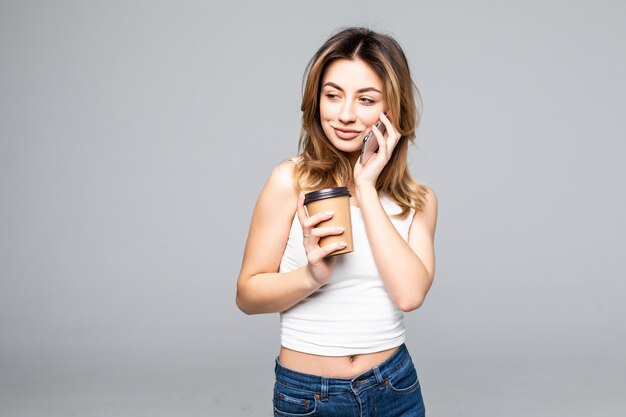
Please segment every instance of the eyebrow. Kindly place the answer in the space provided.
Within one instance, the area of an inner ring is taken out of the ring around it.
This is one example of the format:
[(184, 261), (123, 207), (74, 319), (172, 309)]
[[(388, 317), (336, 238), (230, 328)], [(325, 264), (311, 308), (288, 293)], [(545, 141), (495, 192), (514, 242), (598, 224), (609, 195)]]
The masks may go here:
[[(372, 91), (378, 92), (378, 93), (382, 94), (382, 92), (377, 89), (373, 87), (366, 87), (358, 90), (357, 89), (357, 93), (362, 93)], [(344, 90), (338, 85), (332, 82), (328, 82), (323, 85), (323, 87), (329, 86), (339, 90), (343, 92)]]

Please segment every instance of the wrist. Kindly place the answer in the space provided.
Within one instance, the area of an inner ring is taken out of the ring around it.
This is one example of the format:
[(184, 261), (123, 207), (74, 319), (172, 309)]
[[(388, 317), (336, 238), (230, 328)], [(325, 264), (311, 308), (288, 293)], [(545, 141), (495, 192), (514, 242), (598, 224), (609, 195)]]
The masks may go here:
[(316, 279), (314, 274), (311, 268), (311, 264), (307, 262), (307, 264), (304, 268), (305, 279), (304, 280), (304, 285), (306, 290), (312, 292), (316, 290), (321, 286), (317, 279)]
[(361, 201), (361, 197), (366, 197), (370, 195), (373, 195), (378, 196), (378, 193), (376, 189), (374, 184), (355, 184), (355, 193), (357, 194), (357, 198)]

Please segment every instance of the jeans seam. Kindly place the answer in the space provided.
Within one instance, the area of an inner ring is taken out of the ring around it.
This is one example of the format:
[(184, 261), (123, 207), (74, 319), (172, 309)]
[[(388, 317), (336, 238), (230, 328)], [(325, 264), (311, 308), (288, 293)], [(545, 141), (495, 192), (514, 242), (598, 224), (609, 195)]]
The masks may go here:
[(407, 359), (406, 361), (402, 363), (403, 364), (399, 366), (398, 369), (396, 369), (394, 373), (389, 375), (386, 379), (388, 379), (392, 378), (402, 371), (403, 370), (405, 366), (411, 362), (411, 359)]
[(318, 393), (317, 391), (313, 390), (305, 389), (298, 386), (291, 385), (278, 380), (276, 380), (276, 384), (280, 385), (286, 388), (292, 389), (298, 391), (315, 394)]

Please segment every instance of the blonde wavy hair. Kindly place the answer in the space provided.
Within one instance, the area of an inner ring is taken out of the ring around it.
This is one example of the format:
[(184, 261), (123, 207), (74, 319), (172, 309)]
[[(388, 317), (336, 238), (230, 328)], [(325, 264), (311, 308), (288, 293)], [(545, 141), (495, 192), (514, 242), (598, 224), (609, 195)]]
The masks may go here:
[(408, 142), (413, 142), (421, 111), (421, 96), (411, 78), (408, 62), (399, 44), (390, 36), (378, 33), (366, 28), (353, 27), (342, 30), (330, 37), (315, 54), (308, 64), (303, 78), (302, 125), (299, 141), (299, 157), (296, 162), (295, 175), (300, 190), (312, 190), (350, 184), (353, 179), (353, 170), (347, 156), (332, 145), (323, 131), (320, 119), (319, 102), (324, 72), (330, 63), (339, 59), (355, 60), (359, 59), (368, 64), (383, 81), (385, 98), (392, 122), (401, 135), (390, 159), (379, 176), (376, 185), (377, 192), (386, 194), (400, 206), (401, 211), (396, 217), (403, 218), (409, 214), (411, 208), (417, 211), (423, 211), (427, 189), (410, 176), (407, 162)]

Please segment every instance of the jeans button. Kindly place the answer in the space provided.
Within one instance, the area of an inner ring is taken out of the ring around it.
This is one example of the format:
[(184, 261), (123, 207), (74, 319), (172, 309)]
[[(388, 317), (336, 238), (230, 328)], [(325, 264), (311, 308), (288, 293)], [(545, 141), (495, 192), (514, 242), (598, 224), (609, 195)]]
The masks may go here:
[(361, 386), (361, 382), (360, 380), (356, 380), (355, 382), (354, 380), (352, 384), (353, 388), (359, 388), (360, 384)]

